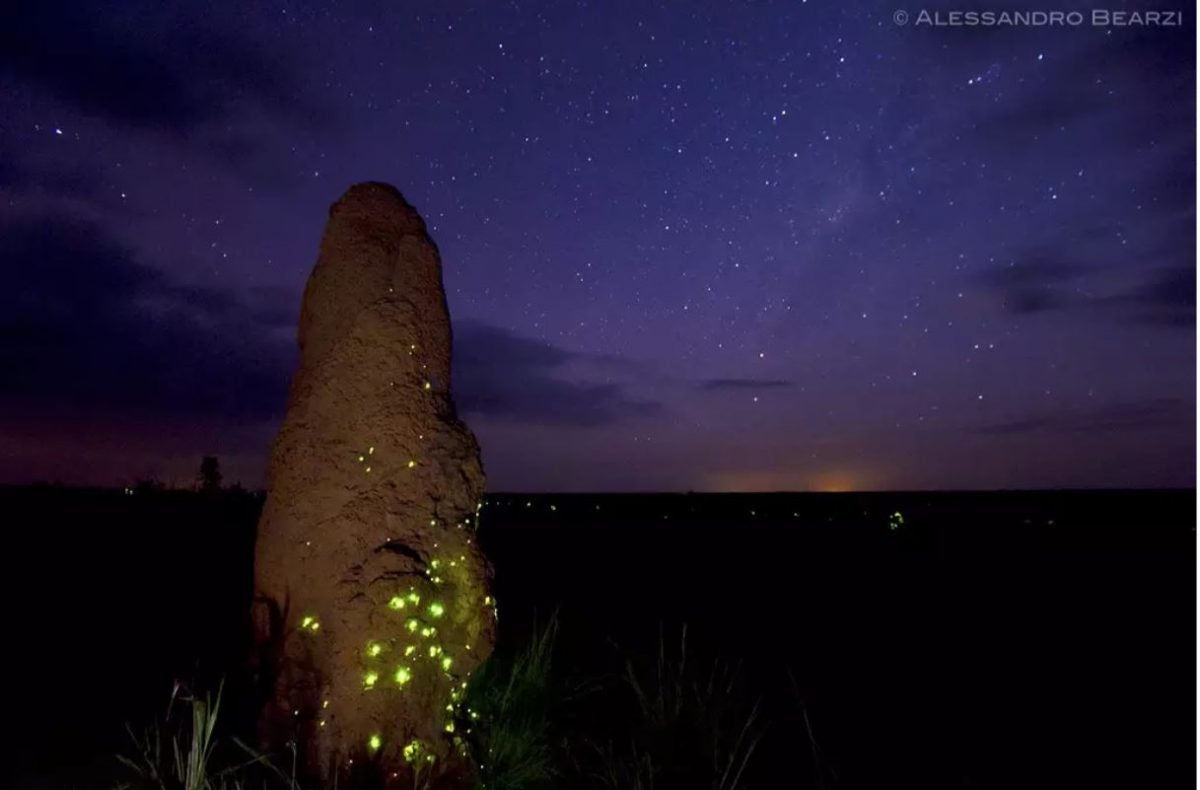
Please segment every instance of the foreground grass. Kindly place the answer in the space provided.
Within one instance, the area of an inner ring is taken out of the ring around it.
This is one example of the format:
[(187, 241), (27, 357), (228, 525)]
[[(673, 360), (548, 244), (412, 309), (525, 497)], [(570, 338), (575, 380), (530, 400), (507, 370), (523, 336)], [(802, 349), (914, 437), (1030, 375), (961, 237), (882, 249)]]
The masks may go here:
[[(764, 731), (757, 704), (743, 704), (736, 667), (717, 660), (705, 662), (689, 654), (686, 627), (672, 643), (660, 634), (657, 656), (645, 664), (625, 659), (623, 670), (607, 677), (571, 678), (554, 664), (559, 625), (554, 616), (516, 650), (494, 655), (472, 678), (464, 708), (471, 712), (459, 725), (476, 770), (473, 786), (478, 790), (648, 790), (680, 787), (714, 790), (743, 790), (748, 787), (748, 771)], [(164, 719), (138, 735), (131, 730), (132, 752), (118, 758), (129, 774), (122, 790), (238, 790), (312, 787), (296, 778), (294, 754), (286, 770), (235, 738), (218, 739), (222, 692), (201, 698), (175, 687)], [(413, 788), (426, 786), (429, 777), (413, 777)]]

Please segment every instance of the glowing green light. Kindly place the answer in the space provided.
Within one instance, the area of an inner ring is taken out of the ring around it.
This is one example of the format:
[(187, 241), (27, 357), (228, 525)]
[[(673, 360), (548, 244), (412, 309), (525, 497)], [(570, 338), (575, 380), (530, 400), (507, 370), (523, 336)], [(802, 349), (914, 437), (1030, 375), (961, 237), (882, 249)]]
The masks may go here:
[(443, 605), (439, 602), (434, 602), (429, 607), (429, 612), (432, 617), (439, 618), (443, 615), (445, 610)]
[(440, 560), (435, 558), (430, 561), (429, 565), (431, 569), (436, 570), (440, 567)]
[(484, 597), (484, 604), (487, 605), (491, 605), (492, 603), (492, 598), (489, 594)]
[(437, 633), (437, 629), (431, 626), (427, 626), (421, 629), (421, 636), (427, 638), (431, 637)]
[(410, 645), (405, 648), (404, 655), (406, 656), (410, 656), (414, 654), (416, 649), (415, 646)]
[(377, 642), (369, 642), (367, 648), (367, 654), (372, 657), (376, 657), (381, 653), (383, 648), (382, 645)]
[(377, 671), (369, 670), (364, 674), (363, 679), (364, 688), (369, 689), (373, 688), (377, 681), (379, 676)]
[(410, 590), (406, 597), (408, 601), (414, 605), (418, 605), (420, 601), (420, 597), (418, 593)]
[(368, 740), (368, 748), (373, 752), (379, 750), (382, 744), (382, 740), (380, 734), (372, 734)]
[(399, 610), (405, 608), (405, 601), (402, 597), (397, 595), (391, 598), (388, 603), (388, 607), (394, 610)]
[(303, 629), (308, 629), (314, 625), (317, 622), (315, 617), (311, 616), (306, 616), (301, 619), (300, 627)]
[(405, 760), (410, 763), (416, 760), (419, 756), (422, 749), (421, 740), (415, 739), (403, 748), (403, 755)]
[(394, 678), (396, 683), (401, 686), (406, 685), (412, 678), (411, 670), (407, 667), (401, 666), (396, 671)]
[(444, 656), (442, 659), (441, 664), (443, 671), (448, 672), (453, 662), (451, 656)]
[(420, 626), (420, 621), (416, 618), (409, 618), (405, 624), (406, 629), (410, 632), (416, 632)]
[(453, 721), (448, 721), (445, 726), (445, 732), (450, 733), (455, 733), (455, 725)]
[(431, 658), (439, 655), (442, 651), (441, 645), (431, 645), (428, 650), (428, 653)]

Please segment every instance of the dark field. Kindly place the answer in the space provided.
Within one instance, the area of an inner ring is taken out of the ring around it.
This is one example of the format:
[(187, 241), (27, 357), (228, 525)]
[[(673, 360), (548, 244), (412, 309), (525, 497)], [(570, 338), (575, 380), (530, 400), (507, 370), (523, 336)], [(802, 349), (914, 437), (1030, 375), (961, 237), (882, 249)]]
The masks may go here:
[[(740, 663), (744, 700), (760, 699), (769, 729), (757, 756), (756, 788), (1191, 787), (1195, 782), (1195, 492), (573, 496), (492, 495), (487, 499), (480, 536), (495, 564), (503, 647), (524, 640), (534, 619), (560, 609), (559, 668), (591, 678), (620, 670), (623, 658), (651, 659), (662, 631), (673, 644), (687, 622), (689, 660), (718, 655)], [(255, 496), (32, 488), (0, 489), (5, 541), (6, 745), (11, 751), (3, 766), (22, 787), (106, 786), (113, 773), (112, 754), (125, 748), (123, 723), (148, 724), (164, 707), (175, 678), (210, 687), (226, 677), (232, 727), (251, 719), (253, 705), (242, 675), (255, 522), (260, 502)], [(591, 716), (620, 716), (593, 698)], [(814, 760), (804, 712), (821, 755)]]

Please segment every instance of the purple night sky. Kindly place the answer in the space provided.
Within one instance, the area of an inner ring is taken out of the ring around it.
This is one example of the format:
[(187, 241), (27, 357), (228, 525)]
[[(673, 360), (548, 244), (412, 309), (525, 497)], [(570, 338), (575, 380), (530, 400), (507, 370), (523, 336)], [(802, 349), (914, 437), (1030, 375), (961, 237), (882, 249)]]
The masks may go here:
[(356, 180), (391, 181), (424, 216), (441, 251), (456, 340), (456, 401), (482, 445), (491, 490), (777, 490), (1193, 486), (1195, 473), (1195, 29), (1190, 17), (1183, 27), (1117, 26), (950, 28), (893, 22), (894, 4), (841, 0), (739, 3), (279, 3), (8, 2), (0, 20), (0, 482), (191, 482), (202, 454), (219, 455), (228, 481), (257, 487), (285, 402), (300, 298), (330, 203)]

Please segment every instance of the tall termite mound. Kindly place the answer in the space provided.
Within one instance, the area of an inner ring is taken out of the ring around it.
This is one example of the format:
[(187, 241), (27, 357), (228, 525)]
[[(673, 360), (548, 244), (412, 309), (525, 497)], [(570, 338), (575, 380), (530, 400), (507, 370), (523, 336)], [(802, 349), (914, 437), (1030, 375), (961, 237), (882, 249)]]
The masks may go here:
[(419, 214), (389, 184), (355, 184), (331, 207), (318, 258), (305, 289), (299, 327), (300, 364), (292, 382), (286, 416), (273, 447), (268, 474), (268, 495), (259, 525), (255, 559), (256, 623), (270, 659), (272, 698), (263, 717), (263, 738), (274, 746), (296, 743), (307, 769), (326, 777), (367, 768), (380, 777), (411, 777), (415, 769), (427, 776), (461, 767), (455, 724), (468, 675), (488, 655), (494, 643), (495, 611), (490, 594), (490, 568), (473, 538), (485, 484), (477, 442), (456, 415), (451, 395), (451, 330), (439, 255)]

